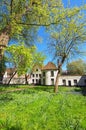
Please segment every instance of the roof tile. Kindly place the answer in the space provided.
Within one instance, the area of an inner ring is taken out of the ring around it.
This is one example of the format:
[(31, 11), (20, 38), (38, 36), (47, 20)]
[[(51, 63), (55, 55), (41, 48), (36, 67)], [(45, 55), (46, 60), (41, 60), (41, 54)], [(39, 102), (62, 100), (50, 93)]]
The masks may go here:
[(47, 62), (49, 63), (43, 67), (42, 70), (57, 70), (57, 68), (55, 64), (51, 62)]

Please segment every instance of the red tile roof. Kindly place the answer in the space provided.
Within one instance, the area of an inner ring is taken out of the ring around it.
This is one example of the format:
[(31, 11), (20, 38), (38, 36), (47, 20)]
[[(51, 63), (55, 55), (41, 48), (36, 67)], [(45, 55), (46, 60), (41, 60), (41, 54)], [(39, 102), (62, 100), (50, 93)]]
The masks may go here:
[(57, 68), (55, 64), (51, 62), (47, 62), (49, 63), (43, 67), (42, 70), (57, 70)]
[(15, 68), (6, 68), (6, 70), (8, 74), (13, 74), (11, 73), (15, 72)]

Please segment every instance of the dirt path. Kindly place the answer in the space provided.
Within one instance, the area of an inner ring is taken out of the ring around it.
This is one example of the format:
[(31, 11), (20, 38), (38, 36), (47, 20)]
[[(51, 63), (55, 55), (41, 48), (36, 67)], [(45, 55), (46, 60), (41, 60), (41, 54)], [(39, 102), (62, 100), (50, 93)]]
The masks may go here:
[(18, 88), (11, 90), (9, 90), (1, 91), (0, 94), (4, 94), (12, 92), (21, 91), (22, 91), (28, 88), (33, 88), (34, 86), (29, 87), (31, 86), (23, 88)]

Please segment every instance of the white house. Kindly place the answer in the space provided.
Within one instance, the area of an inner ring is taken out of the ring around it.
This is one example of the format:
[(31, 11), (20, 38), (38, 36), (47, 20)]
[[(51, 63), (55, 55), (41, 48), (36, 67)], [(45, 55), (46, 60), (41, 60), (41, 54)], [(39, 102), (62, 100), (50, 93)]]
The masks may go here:
[[(58, 72), (58, 67), (57, 69), (56, 65), (51, 62), (48, 62), (48, 64), (41, 68), (40, 68), (37, 66), (35, 66), (35, 69), (32, 74), (31, 79), (31, 83), (45, 85), (54, 85), (55, 84), (56, 76)], [(64, 74), (66, 75), (61, 75), (59, 79), (59, 85), (64, 86), (86, 86), (86, 75), (81, 75), (83, 76), (77, 75), (70, 75)]]
[(80, 75), (62, 75), (59, 80), (59, 85), (68, 86), (86, 86), (86, 75), (78, 76)]
[[(48, 64), (43, 67), (39, 66), (40, 65), (35, 65), (33, 68), (33, 70), (30, 77), (28, 79), (28, 84), (33, 84), (48, 85), (53, 85), (55, 84), (56, 76), (58, 72), (58, 69), (54, 63), (50, 62), (48, 62)], [(86, 75), (78, 76), (80, 75), (72, 76), (74, 75), (69, 75), (65, 74), (67, 75), (61, 75), (59, 81), (59, 85), (68, 86), (86, 86)], [(25, 81), (24, 76), (19, 77), (16, 75), (12, 80), (10, 83), (11, 84), (25, 84)], [(8, 75), (6, 71), (4, 78), (5, 77), (3, 81), (3, 83), (7, 83), (7, 81), (9, 78), (10, 72)], [(9, 75), (8, 76), (8, 77), (5, 76)]]
[(56, 77), (58, 70), (56, 66), (54, 66), (56, 65), (51, 62), (47, 62), (49, 63), (43, 67), (40, 67), (36, 65), (33, 70), (32, 74), (31, 75), (31, 82), (29, 82), (35, 84), (48, 85), (54, 85)]
[(31, 75), (31, 78), (29, 82), (31, 84), (41, 84), (41, 80), (42, 70), (41, 72), (42, 67), (38, 65), (35, 65), (33, 68)]
[(58, 70), (56, 66), (56, 65), (51, 62), (47, 62), (49, 63), (43, 67), (41, 71), (42, 71), (41, 84), (44, 85), (54, 85), (55, 83), (56, 76), (58, 72)]

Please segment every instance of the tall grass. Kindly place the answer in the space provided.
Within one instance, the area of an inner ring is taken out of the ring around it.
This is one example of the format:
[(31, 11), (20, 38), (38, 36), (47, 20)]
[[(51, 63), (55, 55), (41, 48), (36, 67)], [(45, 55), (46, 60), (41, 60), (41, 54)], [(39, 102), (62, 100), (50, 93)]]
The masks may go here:
[[(53, 91), (53, 87), (45, 89), (47, 88), (45, 87), (40, 89), (39, 87), (37, 88), (26, 88), (25, 90), (6, 93), (0, 95), (0, 130), (86, 130), (86, 97), (81, 94), (64, 93), (62, 93), (62, 88), (60, 89), (58, 94), (54, 94)], [(69, 89), (66, 90), (69, 91)]]

